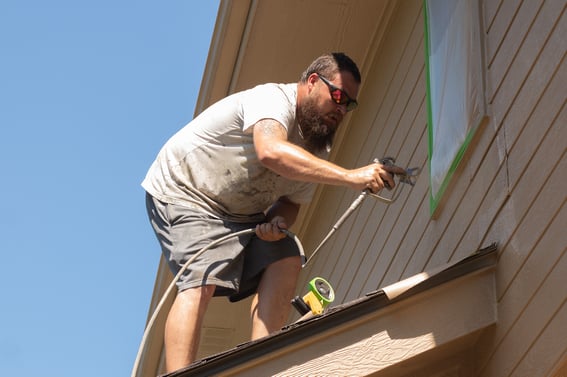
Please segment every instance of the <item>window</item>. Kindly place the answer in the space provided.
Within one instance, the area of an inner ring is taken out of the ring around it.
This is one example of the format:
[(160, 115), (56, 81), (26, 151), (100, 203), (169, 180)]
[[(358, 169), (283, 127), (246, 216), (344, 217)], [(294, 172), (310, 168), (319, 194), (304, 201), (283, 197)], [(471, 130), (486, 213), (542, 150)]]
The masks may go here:
[(424, 0), (426, 37), (427, 97), (428, 117), (430, 195), (431, 213), (434, 214), (451, 178), (459, 164), (475, 132), (485, 115), (485, 108), (480, 30), (479, 5), (477, 0)]

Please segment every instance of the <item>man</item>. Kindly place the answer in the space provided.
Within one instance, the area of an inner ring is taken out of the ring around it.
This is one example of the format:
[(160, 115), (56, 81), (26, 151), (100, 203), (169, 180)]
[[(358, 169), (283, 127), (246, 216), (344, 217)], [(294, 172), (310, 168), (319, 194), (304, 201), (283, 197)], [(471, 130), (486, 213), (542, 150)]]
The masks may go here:
[(235, 301), (255, 293), (251, 309), (252, 325), (252, 339), (263, 337), (283, 326), (288, 315), (301, 264), (297, 246), (280, 230), (289, 228), (294, 222), (301, 205), (310, 201), (316, 184), (343, 185), (358, 191), (367, 189), (376, 192), (382, 189), (385, 181), (393, 188), (394, 183), (385, 166), (376, 163), (356, 169), (346, 169), (327, 161), (334, 134), (347, 112), (355, 108), (361, 77), (356, 64), (344, 53), (331, 53), (317, 58), (302, 75), (298, 84), (265, 84), (227, 97), (208, 108), (170, 139), (161, 150), (142, 184), (147, 193), (146, 200), (149, 217), (171, 269), (175, 275), (189, 258), (212, 241), (241, 230), (255, 228), (255, 235), (232, 238), (205, 252), (191, 264), (177, 283), (178, 293), (168, 315), (165, 330), (166, 367), (168, 372), (184, 367), (194, 361), (198, 347), (199, 333), (207, 305), (213, 295), (224, 295)]

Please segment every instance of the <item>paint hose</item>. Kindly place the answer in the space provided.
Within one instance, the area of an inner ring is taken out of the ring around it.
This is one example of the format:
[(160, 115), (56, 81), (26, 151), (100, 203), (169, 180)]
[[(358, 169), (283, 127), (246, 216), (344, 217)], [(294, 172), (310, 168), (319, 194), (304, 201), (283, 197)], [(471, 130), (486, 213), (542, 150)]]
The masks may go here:
[[(158, 315), (164, 305), (167, 298), (175, 287), (175, 284), (191, 264), (201, 255), (206, 251), (219, 244), (229, 239), (240, 236), (255, 233), (255, 228), (251, 228), (227, 235), (211, 242), (200, 250), (188, 260), (184, 264), (177, 274), (175, 276), (161, 298), (147, 324), (144, 332), (136, 358), (132, 371), (131, 377), (136, 377), (139, 369), (141, 358), (145, 348), (148, 337), (154, 325)], [(300, 255), (302, 259), (302, 264), (305, 265), (306, 258), (303, 247), (298, 237), (290, 231), (282, 228), (281, 231), (294, 240), (298, 247)]]

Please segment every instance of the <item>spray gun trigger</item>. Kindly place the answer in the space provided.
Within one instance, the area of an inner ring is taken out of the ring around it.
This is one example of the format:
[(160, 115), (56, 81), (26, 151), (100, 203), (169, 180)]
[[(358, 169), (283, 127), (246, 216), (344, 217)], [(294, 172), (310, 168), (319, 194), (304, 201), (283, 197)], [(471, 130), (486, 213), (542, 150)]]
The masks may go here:
[[(375, 162), (379, 163), (385, 166), (395, 166), (395, 158), (391, 157), (383, 157), (385, 158), (378, 159), (374, 159), (374, 163)], [(386, 189), (391, 190), (392, 188), (388, 181), (384, 180), (383, 182)], [(387, 172), (391, 177), (393, 180), (395, 178), (395, 174), (391, 172)]]

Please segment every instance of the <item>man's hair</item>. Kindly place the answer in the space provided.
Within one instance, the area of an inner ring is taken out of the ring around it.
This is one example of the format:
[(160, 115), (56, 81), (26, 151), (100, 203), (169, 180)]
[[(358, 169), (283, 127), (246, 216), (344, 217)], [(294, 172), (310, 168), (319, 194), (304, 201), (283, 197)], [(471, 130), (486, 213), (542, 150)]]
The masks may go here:
[(361, 82), (361, 76), (358, 68), (355, 62), (345, 54), (341, 52), (335, 52), (333, 53), (326, 54), (315, 59), (303, 73), (300, 78), (300, 82), (305, 83), (310, 75), (313, 73), (319, 74), (328, 79), (332, 79), (341, 71), (350, 72), (359, 85)]

